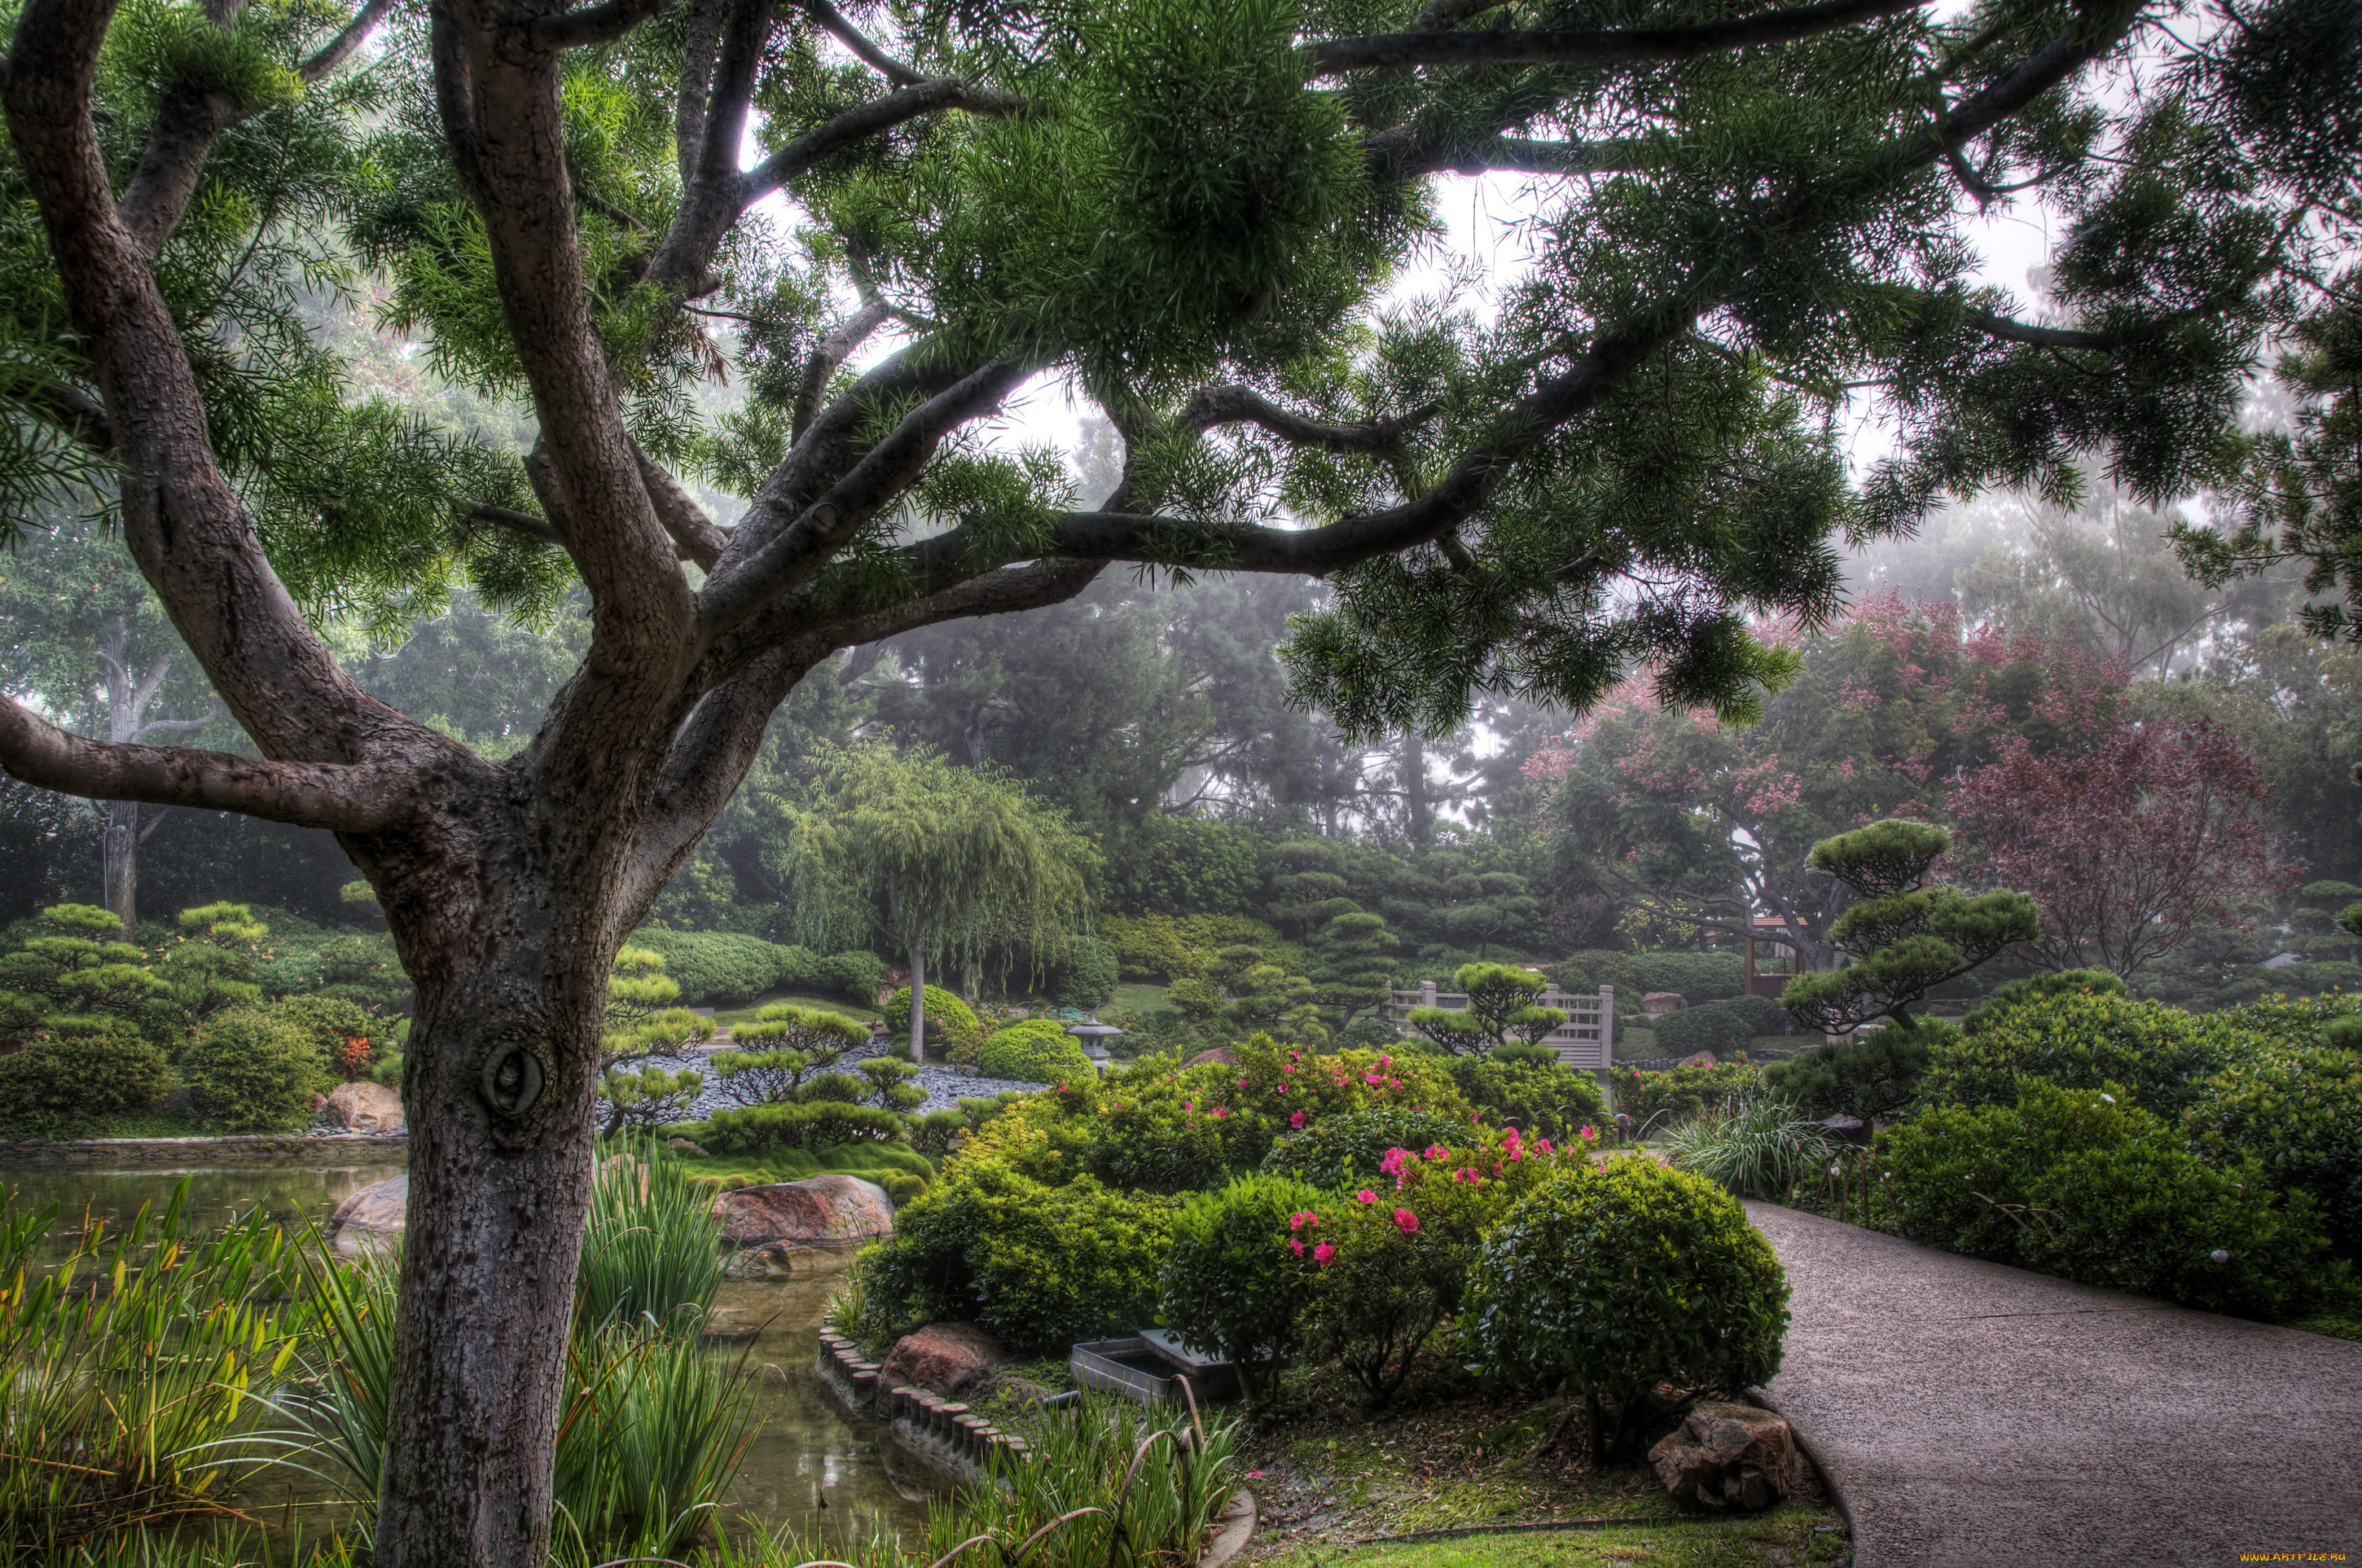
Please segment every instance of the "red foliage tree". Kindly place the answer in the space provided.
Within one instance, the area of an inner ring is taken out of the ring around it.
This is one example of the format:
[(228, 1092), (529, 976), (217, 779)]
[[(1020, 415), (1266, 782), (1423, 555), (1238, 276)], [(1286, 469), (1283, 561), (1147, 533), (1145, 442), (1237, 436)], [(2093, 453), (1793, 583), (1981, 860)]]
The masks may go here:
[(2043, 935), (2026, 950), (2035, 962), (2058, 969), (2098, 965), (2125, 977), (2202, 927), (2240, 923), (2242, 904), (2286, 889), (2301, 867), (2279, 860), (2258, 816), (2271, 793), (2257, 767), (2230, 734), (2203, 719), (2125, 724), (2090, 749), (2038, 756), (2022, 743), (1966, 778), (1949, 794), (1948, 806), (1970, 839), (1970, 865), (1993, 883), (2025, 890), (2039, 903)]

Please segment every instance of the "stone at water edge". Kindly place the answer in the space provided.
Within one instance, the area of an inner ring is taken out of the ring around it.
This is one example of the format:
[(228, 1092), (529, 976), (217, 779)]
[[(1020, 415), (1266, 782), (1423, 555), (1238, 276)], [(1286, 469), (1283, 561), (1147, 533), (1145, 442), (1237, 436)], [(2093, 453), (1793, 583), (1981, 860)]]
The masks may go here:
[(405, 1122), (403, 1109), (398, 1093), (383, 1085), (367, 1081), (356, 1081), (340, 1084), (326, 1097), (326, 1110), (339, 1126), (351, 1132), (392, 1132), (403, 1131)]
[(358, 1262), (367, 1256), (390, 1251), (406, 1226), (407, 1173), (361, 1187), (339, 1203), (329, 1221), (331, 1253), (343, 1261)]
[(756, 1246), (736, 1248), (723, 1261), (721, 1271), (723, 1278), (734, 1281), (767, 1283), (790, 1278), (793, 1273), (790, 1261), (794, 1249), (787, 1242), (774, 1242)]
[(1225, 1065), (1236, 1065), (1239, 1060), (1237, 1053), (1232, 1047), (1220, 1046), (1203, 1051), (1188, 1058), (1181, 1065), (1186, 1068), (1214, 1063)]
[(1697, 1067), (1711, 1067), (1717, 1065), (1717, 1058), (1712, 1051), (1700, 1051), (1683, 1060), (1677, 1066), (1682, 1068)]
[(857, 1242), (892, 1234), (895, 1206), (882, 1187), (874, 1183), (846, 1175), (824, 1175), (800, 1181), (743, 1187), (718, 1195), (712, 1208), (726, 1241), (743, 1248), (775, 1242), (819, 1243)]
[(951, 1398), (988, 1376), (1004, 1355), (1000, 1344), (991, 1333), (977, 1325), (963, 1322), (943, 1322), (928, 1325), (899, 1340), (880, 1368), (879, 1387), (921, 1386)]
[(1653, 1446), (1648, 1457), (1677, 1505), (1711, 1511), (1761, 1511), (1786, 1498), (1795, 1488), (1802, 1461), (1787, 1421), (1772, 1411), (1743, 1404), (1706, 1401), (1693, 1407), (1679, 1428)]
[(1650, 992), (1642, 997), (1641, 1010), (1645, 1014), (1654, 1018), (1686, 1007), (1685, 998), (1679, 992)]

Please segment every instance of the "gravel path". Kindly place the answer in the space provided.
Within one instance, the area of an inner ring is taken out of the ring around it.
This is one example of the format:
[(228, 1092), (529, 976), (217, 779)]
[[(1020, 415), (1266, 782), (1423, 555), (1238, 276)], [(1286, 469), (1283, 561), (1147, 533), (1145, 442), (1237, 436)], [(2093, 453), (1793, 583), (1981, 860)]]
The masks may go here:
[(1793, 1291), (1785, 1364), (1768, 1395), (1810, 1445), (1853, 1516), (1857, 1568), (2069, 1568), (2236, 1563), (2242, 1552), (2362, 1552), (2362, 1344), (2208, 1314), (1955, 1255), (1781, 1207), (1749, 1202), (1747, 1210), (1779, 1254)]
[[(921, 1066), (914, 1081), (928, 1089), (928, 1099), (918, 1112), (955, 1109), (958, 1099), (969, 1097), (989, 1098), (1004, 1091), (1040, 1092), (1046, 1085), (977, 1077), (957, 1068), (932, 1064)], [(719, 1077), (705, 1059), (710, 1052), (700, 1052), (688, 1056), (654, 1055), (630, 1065), (634, 1071), (643, 1065), (672, 1071), (693, 1070), (702, 1074), (707, 1088), (683, 1120), (703, 1120), (718, 1110), (737, 1109), (736, 1103), (719, 1091)], [(726, 1043), (715, 1049), (730, 1049)]]

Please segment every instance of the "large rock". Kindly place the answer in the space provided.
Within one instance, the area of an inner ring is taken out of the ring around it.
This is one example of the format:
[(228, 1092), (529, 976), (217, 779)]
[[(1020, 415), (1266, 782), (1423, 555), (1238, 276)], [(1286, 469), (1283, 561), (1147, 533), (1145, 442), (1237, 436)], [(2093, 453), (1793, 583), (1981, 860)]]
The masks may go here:
[(725, 1240), (741, 1247), (757, 1247), (777, 1242), (806, 1245), (858, 1242), (892, 1233), (895, 1207), (884, 1188), (874, 1183), (846, 1175), (825, 1175), (800, 1181), (744, 1187), (719, 1195), (712, 1204)]
[(406, 1224), (407, 1174), (382, 1180), (355, 1191), (338, 1205), (329, 1222), (330, 1248), (336, 1256), (350, 1263), (390, 1251), (402, 1235)]
[(1230, 1046), (1219, 1046), (1203, 1051), (1190, 1057), (1182, 1064), (1184, 1068), (1212, 1063), (1235, 1066), (1239, 1060), (1238, 1053)]
[(1708, 1401), (1694, 1406), (1681, 1427), (1659, 1441), (1650, 1452), (1649, 1459), (1677, 1504), (1710, 1511), (1760, 1511), (1787, 1497), (1796, 1486), (1801, 1459), (1787, 1421), (1771, 1411), (1747, 1405)]
[(1686, 1005), (1685, 999), (1679, 992), (1650, 992), (1643, 995), (1641, 1005), (1642, 1013), (1651, 1017), (1657, 1017), (1682, 1009)]
[(1003, 1356), (999, 1341), (987, 1331), (968, 1322), (940, 1322), (927, 1326), (899, 1340), (881, 1368), (877, 1384), (882, 1390), (909, 1386), (923, 1387), (951, 1398), (988, 1376)]
[(404, 1111), (397, 1091), (374, 1082), (356, 1081), (339, 1085), (327, 1096), (326, 1110), (338, 1125), (351, 1132), (398, 1132), (404, 1129)]

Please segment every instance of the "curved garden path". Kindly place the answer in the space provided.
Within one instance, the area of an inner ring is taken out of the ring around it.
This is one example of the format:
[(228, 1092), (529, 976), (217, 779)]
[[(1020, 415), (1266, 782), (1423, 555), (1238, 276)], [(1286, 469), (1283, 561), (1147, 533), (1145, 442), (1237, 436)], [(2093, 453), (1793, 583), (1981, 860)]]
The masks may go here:
[(2362, 1562), (2362, 1344), (2179, 1308), (1945, 1253), (1777, 1206), (1749, 1202), (1748, 1212), (1779, 1253), (1794, 1294), (1784, 1366), (1768, 1391), (1831, 1477), (1853, 1519), (1857, 1568), (2109, 1568), (2236, 1564), (2244, 1552), (2340, 1552)]

